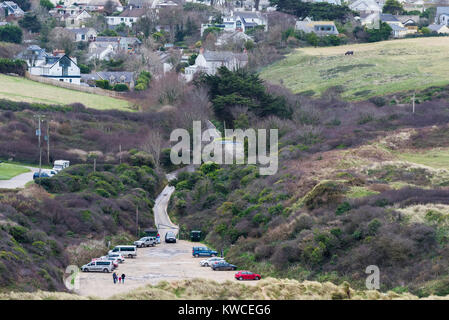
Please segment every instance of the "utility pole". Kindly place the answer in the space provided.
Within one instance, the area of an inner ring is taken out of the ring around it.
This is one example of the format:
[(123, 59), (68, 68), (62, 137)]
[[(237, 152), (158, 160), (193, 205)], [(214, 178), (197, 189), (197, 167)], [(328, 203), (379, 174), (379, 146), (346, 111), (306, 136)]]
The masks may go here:
[(40, 114), (33, 116), (36, 117), (38, 120), (38, 128), (36, 132), (36, 134), (38, 137), (39, 156), (39, 178), (41, 177), (42, 165), (42, 155), (41, 136), (41, 132), (42, 134), (41, 127), (41, 122), (45, 116)]
[(50, 163), (50, 133), (49, 126), (49, 122), (47, 119), (47, 129), (45, 139), (46, 137), (47, 143), (47, 161), (49, 165)]
[(139, 213), (139, 209), (137, 204), (136, 209), (136, 236), (139, 237), (138, 223)]
[(414, 115), (415, 111), (415, 96), (416, 92), (415, 90), (413, 95), (412, 102), (412, 112)]

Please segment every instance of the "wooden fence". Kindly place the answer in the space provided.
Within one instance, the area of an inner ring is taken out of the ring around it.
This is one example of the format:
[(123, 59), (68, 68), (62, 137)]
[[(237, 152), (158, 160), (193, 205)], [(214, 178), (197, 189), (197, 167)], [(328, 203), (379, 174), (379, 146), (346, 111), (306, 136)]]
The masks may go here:
[(123, 93), (109, 90), (105, 90), (97, 87), (93, 87), (64, 82), (56, 80), (49, 78), (33, 75), (26, 71), (24, 77), (30, 80), (55, 86), (72, 90), (80, 91), (88, 93), (116, 98), (123, 98)]

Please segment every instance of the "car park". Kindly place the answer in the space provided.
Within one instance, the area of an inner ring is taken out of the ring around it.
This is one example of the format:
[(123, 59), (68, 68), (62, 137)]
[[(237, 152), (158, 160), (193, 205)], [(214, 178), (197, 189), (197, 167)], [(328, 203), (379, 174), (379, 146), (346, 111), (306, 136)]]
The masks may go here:
[(120, 245), (115, 247), (107, 253), (109, 255), (113, 253), (120, 253), (124, 256), (129, 258), (133, 258), (137, 256), (137, 247), (134, 245)]
[(200, 265), (206, 267), (211, 267), (213, 263), (221, 261), (224, 261), (224, 258), (218, 257), (210, 257), (212, 258), (202, 260), (200, 261)]
[(213, 270), (216, 271), (222, 271), (233, 270), (237, 270), (237, 268), (236, 266), (225, 261), (221, 261), (223, 262), (218, 262), (213, 264), (212, 267)]
[(97, 260), (95, 261), (91, 261), (91, 262), (87, 264), (82, 266), (81, 269), (84, 272), (112, 272), (114, 269), (113, 262), (111, 261), (101, 260)]
[(141, 248), (145, 247), (154, 246), (156, 245), (156, 238), (154, 237), (142, 237), (142, 238), (134, 242), (134, 245)]
[(262, 275), (247, 271), (243, 270), (245, 271), (240, 271), (235, 274), (235, 279), (240, 280), (260, 280)]
[(168, 243), (176, 243), (176, 236), (173, 232), (169, 231), (168, 231), (165, 236), (165, 242)]
[(210, 249), (206, 247), (193, 247), (192, 250), (192, 255), (195, 257), (206, 256), (210, 257), (214, 257), (218, 255), (218, 252)]

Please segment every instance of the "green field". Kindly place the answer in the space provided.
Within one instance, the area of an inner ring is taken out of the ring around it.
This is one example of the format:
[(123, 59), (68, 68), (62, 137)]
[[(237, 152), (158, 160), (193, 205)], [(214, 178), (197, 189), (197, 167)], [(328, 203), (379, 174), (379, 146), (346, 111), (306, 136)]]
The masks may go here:
[[(317, 97), (331, 86), (342, 86), (343, 90), (342, 97), (347, 100), (362, 100), (374, 96), (387, 94), (414, 89), (422, 89), (436, 85), (449, 85), (449, 37), (430, 37), (428, 38), (404, 39), (365, 44), (347, 45), (335, 47), (301, 48), (290, 54), (284, 59), (273, 64), (262, 70), (261, 77), (266, 80), (275, 83), (281, 83), (295, 93), (307, 92)], [(344, 53), (349, 50), (355, 51), (353, 56), (345, 56)]]
[(100, 109), (115, 109), (132, 111), (129, 108), (129, 102), (125, 100), (87, 93), (58, 87), (29, 80), (24, 78), (2, 75), (0, 75), (0, 99), (6, 99), (16, 101), (22, 101), (32, 103), (57, 104), (62, 104), (81, 103), (89, 108)]
[(438, 148), (436, 149), (431, 149), (426, 151), (420, 152), (401, 153), (397, 154), (400, 159), (415, 163), (420, 164), (439, 169), (449, 169), (449, 149), (445, 148)]
[(25, 173), (30, 171), (28, 168), (21, 166), (13, 164), (5, 163), (0, 163), (0, 180), (8, 180), (20, 174)]

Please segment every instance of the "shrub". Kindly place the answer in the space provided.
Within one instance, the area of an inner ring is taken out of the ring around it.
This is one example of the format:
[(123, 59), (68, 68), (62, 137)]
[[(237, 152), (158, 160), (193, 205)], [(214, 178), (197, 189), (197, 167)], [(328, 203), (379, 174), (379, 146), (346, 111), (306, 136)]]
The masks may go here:
[(0, 73), (5, 73), (3, 74), (9, 73), (13, 73), (17, 74), (21, 76), (24, 76), (27, 66), (26, 62), (22, 60), (16, 59), (0, 58)]
[(96, 86), (103, 89), (107, 90), (111, 89), (111, 86), (108, 80), (96, 80), (95, 83)]
[(121, 92), (129, 91), (129, 87), (126, 84), (120, 83), (119, 84), (115, 84), (113, 88), (114, 91)]
[(22, 29), (16, 26), (12, 25), (6, 25), (0, 27), (0, 41), (15, 43), (19, 43), (18, 44), (22, 43), (22, 39), (23, 35)]

